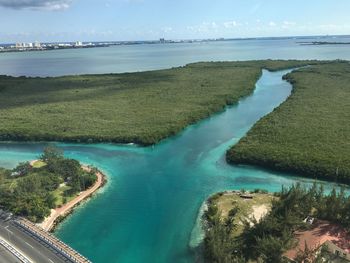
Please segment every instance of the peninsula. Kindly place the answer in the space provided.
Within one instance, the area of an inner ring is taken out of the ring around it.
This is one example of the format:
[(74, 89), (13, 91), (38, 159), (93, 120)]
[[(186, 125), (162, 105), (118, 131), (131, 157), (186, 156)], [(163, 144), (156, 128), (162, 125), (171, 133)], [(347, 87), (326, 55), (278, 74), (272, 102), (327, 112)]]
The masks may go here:
[(293, 84), (293, 91), (291, 96), (275, 110), (257, 122), (251, 130), (235, 145), (227, 152), (227, 161), (235, 164), (243, 164), (258, 165), (270, 169), (299, 174), (317, 179), (323, 179), (350, 184), (350, 103), (350, 80), (349, 76), (350, 66), (348, 62), (333, 62), (328, 64), (316, 65), (297, 70), (285, 77), (286, 80)]
[(349, 45), (350, 43), (350, 42), (339, 42), (323, 41), (314, 41), (310, 42), (297, 42), (301, 45)]
[(21, 216), (26, 218), (42, 227), (46, 231), (52, 230), (57, 222), (72, 211), (75, 206), (90, 196), (105, 183), (105, 176), (95, 168), (82, 165), (76, 160), (63, 158), (63, 153), (57, 148), (50, 146), (45, 149), (39, 160), (19, 164), (18, 166), (11, 170), (4, 169), (0, 169), (0, 207), (4, 210), (12, 213), (17, 216)]
[[(82, 202), (93, 195), (96, 191), (104, 185), (106, 181), (104, 174), (97, 170), (83, 165), (82, 168), (85, 172), (92, 173), (90, 172), (95, 172), (97, 179), (93, 185), (85, 190), (81, 192), (75, 197), (71, 200), (64, 204), (54, 209), (51, 209), (50, 215), (44, 219), (44, 221), (38, 224), (40, 227), (46, 231), (53, 231), (56, 225), (66, 216), (71, 213), (74, 208)], [(34, 164), (35, 166), (35, 161)]]

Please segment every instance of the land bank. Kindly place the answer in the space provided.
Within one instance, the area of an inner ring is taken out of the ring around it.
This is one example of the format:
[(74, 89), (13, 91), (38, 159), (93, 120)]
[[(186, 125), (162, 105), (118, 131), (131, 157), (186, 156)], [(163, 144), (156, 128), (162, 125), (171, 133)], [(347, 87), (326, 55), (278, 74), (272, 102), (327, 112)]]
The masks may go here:
[(271, 169), (297, 173), (304, 176), (348, 183), (350, 178), (349, 143), (349, 90), (347, 82), (348, 63), (339, 61), (328, 62), (314, 61), (278, 61), (267, 60), (243, 62), (219, 62), (197, 63), (173, 69), (134, 73), (72, 76), (50, 78), (0, 77), (0, 141), (41, 141), (134, 143), (145, 145), (151, 145), (159, 142), (163, 139), (176, 134), (189, 125), (222, 110), (228, 105), (234, 104), (252, 92), (263, 68), (273, 71), (310, 65), (286, 77), (294, 86), (293, 94), (283, 105), (257, 123), (252, 130), (232, 149), (228, 152), (227, 159), (230, 163), (259, 165)]
[(293, 91), (291, 96), (275, 110), (257, 122), (249, 132), (235, 145), (227, 152), (227, 159), (229, 163), (257, 165), (270, 169), (299, 174), (317, 179), (326, 179), (341, 183), (350, 183), (350, 81), (350, 66), (348, 62), (335, 62), (328, 64), (316, 65), (297, 70), (284, 77), (293, 85)]
[(274, 70), (296, 67), (317, 63), (316, 61), (252, 61), (248, 62), (227, 62), (197, 63), (173, 69), (125, 74), (86, 75), (59, 77), (54, 78), (0, 77), (0, 141), (40, 141), (93, 142), (136, 143), (144, 145), (149, 145), (157, 143), (163, 139), (176, 134), (187, 126), (208, 117), (212, 114), (223, 110), (225, 106), (237, 103), (239, 99), (246, 96), (252, 92), (263, 68)]

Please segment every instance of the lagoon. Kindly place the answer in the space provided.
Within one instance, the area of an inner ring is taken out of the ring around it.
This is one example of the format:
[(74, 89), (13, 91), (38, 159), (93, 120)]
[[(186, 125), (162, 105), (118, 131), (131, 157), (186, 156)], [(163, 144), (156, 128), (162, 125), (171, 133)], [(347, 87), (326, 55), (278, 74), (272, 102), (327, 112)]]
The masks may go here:
[[(235, 143), (262, 117), (270, 112), (290, 95), (292, 88), (290, 84), (282, 80), (282, 76), (291, 70), (287, 70), (272, 73), (264, 70), (262, 76), (257, 83), (254, 93), (243, 99), (236, 105), (228, 108), (224, 111), (187, 128), (183, 132), (152, 147), (140, 147), (132, 145), (98, 144), (91, 145), (75, 144), (56, 144), (64, 149), (66, 156), (77, 159), (82, 162), (95, 165), (108, 175), (108, 183), (97, 195), (80, 207), (66, 220), (60, 225), (55, 234), (64, 241), (96, 263), (120, 262), (124, 263), (155, 262), (164, 263), (195, 262), (196, 258), (194, 246), (200, 235), (197, 218), (202, 203), (212, 194), (218, 191), (233, 189), (250, 189), (261, 188), (271, 191), (279, 191), (282, 185), (287, 186), (297, 182), (307, 185), (314, 181), (304, 178), (268, 171), (253, 167), (228, 165), (225, 160), (225, 151)], [(38, 143), (0, 143), (0, 166), (13, 167), (17, 162), (36, 158), (45, 145)], [(333, 185), (328, 183), (324, 186), (329, 189)]]
[(115, 73), (162, 69), (185, 65), (189, 63), (203, 61), (228, 61), (274, 59), (317, 59), (324, 60), (345, 59), (350, 60), (350, 45), (300, 45), (300, 42), (311, 41), (338, 42), (350, 42), (350, 36), (327, 36), (325, 37), (307, 37), (267, 39), (258, 39), (219, 41), (192, 43), (160, 44), (125, 45), (102, 48), (82, 49), (73, 49), (32, 52), (0, 53), (0, 74), (15, 76), (56, 76), (80, 74)]

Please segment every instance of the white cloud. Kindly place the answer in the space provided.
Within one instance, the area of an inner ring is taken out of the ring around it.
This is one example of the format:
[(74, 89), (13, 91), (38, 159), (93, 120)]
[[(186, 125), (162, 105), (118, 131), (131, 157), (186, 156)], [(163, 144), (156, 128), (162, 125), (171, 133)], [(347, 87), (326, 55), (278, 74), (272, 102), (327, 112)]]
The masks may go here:
[(276, 26), (276, 23), (272, 21), (270, 23), (269, 21), (269, 26), (273, 27)]
[(227, 28), (233, 28), (238, 26), (238, 23), (235, 21), (227, 21), (223, 23), (224, 27)]
[(203, 22), (203, 23), (198, 25), (192, 26), (188, 26), (187, 29), (188, 30), (192, 32), (198, 33), (214, 31), (218, 29), (219, 27), (217, 23), (215, 22)]
[(285, 21), (284, 20), (283, 25), (288, 26), (295, 26), (296, 24), (296, 22)]
[(218, 24), (217, 26), (216, 22), (211, 22), (213, 23), (209, 23), (209, 27), (210, 26), (213, 28), (218, 28)]
[(60, 10), (67, 9), (70, 5), (73, 0), (0, 0), (0, 6), (7, 8), (18, 9), (24, 9), (43, 10)]

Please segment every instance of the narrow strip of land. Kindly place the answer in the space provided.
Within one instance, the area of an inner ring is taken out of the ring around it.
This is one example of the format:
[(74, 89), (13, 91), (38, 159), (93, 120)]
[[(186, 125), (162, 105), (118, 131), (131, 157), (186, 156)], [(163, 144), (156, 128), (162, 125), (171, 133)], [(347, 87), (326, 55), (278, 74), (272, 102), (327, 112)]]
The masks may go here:
[(220, 111), (227, 105), (232, 105), (252, 92), (263, 68), (274, 70), (296, 67), (321, 62), (317, 61), (267, 61), (194, 63), (181, 67), (164, 70), (122, 74), (87, 75), (50, 78), (17, 78), (0, 75), (0, 141), (48, 141), (136, 143), (144, 145), (154, 144), (165, 138), (173, 135), (189, 125), (206, 118), (212, 114)]
[(293, 86), (293, 91), (290, 97), (276, 109), (256, 123), (252, 129), (235, 145), (228, 151), (227, 160), (232, 163), (256, 165), (276, 170), (295, 173), (317, 179), (323, 179), (350, 184), (350, 103), (350, 79), (349, 75), (350, 69), (350, 63), (338, 61), (327, 64), (315, 65), (295, 71), (285, 77)]
[[(53, 229), (58, 218), (66, 215), (70, 213), (75, 206), (76, 206), (83, 201), (88, 198), (100, 188), (104, 184), (105, 180), (105, 175), (99, 171), (96, 173), (97, 179), (94, 185), (90, 188), (82, 192), (76, 197), (70, 201), (60, 207), (51, 210), (51, 213), (42, 223), (38, 224), (40, 227), (47, 231), (49, 231)], [(86, 171), (91, 171), (91, 168), (87, 166), (82, 166), (82, 168)]]

